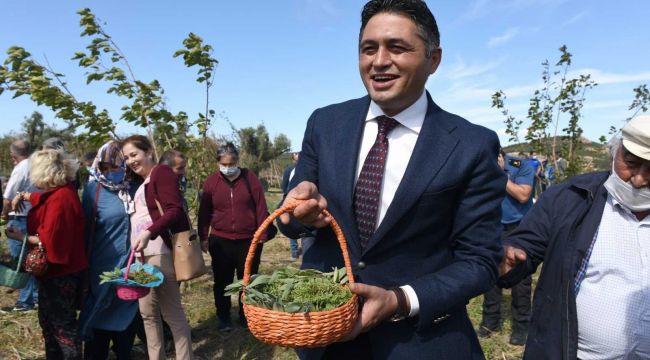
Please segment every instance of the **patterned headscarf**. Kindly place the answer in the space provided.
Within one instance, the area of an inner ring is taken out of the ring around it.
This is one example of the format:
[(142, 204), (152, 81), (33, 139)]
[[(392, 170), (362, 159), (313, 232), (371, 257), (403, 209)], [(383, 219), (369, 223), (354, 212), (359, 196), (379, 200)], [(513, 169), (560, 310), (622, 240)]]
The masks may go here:
[(129, 195), (129, 182), (124, 178), (118, 183), (108, 180), (100, 170), (100, 163), (110, 163), (122, 170), (126, 170), (126, 166), (123, 154), (118, 142), (111, 140), (100, 147), (94, 160), (92, 165), (89, 170), (89, 181), (97, 181), (100, 185), (109, 190), (118, 192), (119, 198), (123, 201), (126, 213), (130, 213), (133, 207), (131, 206), (132, 200)]

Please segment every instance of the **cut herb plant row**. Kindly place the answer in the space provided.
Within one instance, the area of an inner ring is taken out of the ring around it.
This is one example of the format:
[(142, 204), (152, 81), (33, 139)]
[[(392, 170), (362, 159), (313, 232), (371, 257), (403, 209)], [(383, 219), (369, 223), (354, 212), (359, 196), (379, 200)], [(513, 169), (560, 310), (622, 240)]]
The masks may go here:
[[(334, 309), (343, 305), (351, 298), (352, 294), (346, 285), (348, 280), (345, 268), (334, 268), (332, 272), (326, 273), (311, 269), (300, 270), (295, 268), (288, 267), (274, 271), (271, 275), (263, 274), (256, 274), (251, 276), (250, 284), (246, 287), (244, 303), (273, 310), (292, 313), (325, 311)], [(243, 279), (226, 286), (226, 295), (237, 295), (244, 290)]]

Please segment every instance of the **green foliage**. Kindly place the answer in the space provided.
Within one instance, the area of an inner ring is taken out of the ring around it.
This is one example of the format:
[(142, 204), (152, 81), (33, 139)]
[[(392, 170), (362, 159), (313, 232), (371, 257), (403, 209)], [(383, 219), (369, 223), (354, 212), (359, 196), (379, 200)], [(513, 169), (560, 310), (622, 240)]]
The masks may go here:
[(640, 112), (646, 112), (650, 105), (650, 92), (646, 83), (637, 87), (633, 89), (634, 93), (635, 93), (635, 97), (632, 103), (628, 109), (635, 112), (626, 120), (628, 121), (634, 117)]
[[(139, 270), (129, 272), (128, 279), (137, 283), (143, 285), (159, 280), (156, 276), (146, 272), (143, 268), (137, 269)], [(119, 267), (117, 267), (112, 271), (108, 271), (104, 272), (99, 276), (100, 280), (100, 284), (123, 278), (123, 276)]]
[[(203, 39), (192, 32), (183, 41), (183, 48), (174, 52), (173, 56), (182, 58), (187, 68), (198, 68), (196, 81), (205, 87), (205, 109), (194, 118), (185, 111), (180, 111), (174, 114), (168, 110), (163, 87), (158, 80), (145, 81), (137, 78), (127, 58), (90, 9), (85, 8), (78, 11), (81, 36), (90, 39), (84, 50), (75, 52), (72, 58), (85, 72), (87, 86), (101, 82), (108, 83), (107, 93), (125, 99), (128, 103), (121, 108), (119, 120), (144, 129), (153, 141), (155, 155), (167, 149), (175, 149), (188, 155), (188, 184), (196, 190), (200, 189), (203, 181), (216, 167), (215, 151), (217, 143), (216, 137), (209, 137), (208, 132), (215, 118), (215, 111), (209, 107), (210, 90), (218, 61), (212, 57), (213, 48), (203, 43)], [(54, 111), (56, 117), (65, 121), (70, 132), (76, 131), (76, 141), (85, 151), (91, 146), (95, 148), (111, 138), (119, 139), (115, 131), (117, 120), (110, 116), (107, 110), (101, 110), (92, 102), (79, 100), (69, 91), (63, 74), (58, 73), (34, 60), (29, 52), (19, 46), (13, 46), (7, 50), (7, 57), (0, 69), (0, 95), (6, 90), (12, 93), (14, 98), (28, 94), (35, 103), (48, 107)], [(269, 141), (264, 126), (261, 131), (256, 132), (252, 138), (246, 129), (242, 130), (244, 150), (251, 162), (251, 168), (258, 171), (269, 165), (264, 164), (289, 148), (289, 140), (283, 135), (277, 136), (274, 144)], [(38, 122), (33, 122), (34, 129), (31, 133), (39, 132), (42, 126)], [(191, 199), (190, 203), (196, 206), (196, 199)]]
[[(568, 78), (568, 72), (572, 62), (572, 55), (565, 45), (559, 48), (560, 58), (552, 69), (548, 59), (542, 63), (542, 88), (535, 91), (530, 100), (527, 118), (530, 122), (525, 138), (534, 150), (541, 154), (549, 155), (561, 152), (568, 161), (569, 166), (565, 175), (570, 176), (583, 172), (583, 165), (577, 151), (581, 144), (581, 138), (583, 131), (580, 125), (581, 111), (584, 105), (586, 91), (597, 85), (591, 78), (589, 74), (579, 76), (575, 78)], [(500, 110), (505, 117), (506, 132), (510, 137), (509, 141), (518, 141), (518, 133), (523, 121), (514, 118), (505, 107), (504, 101), (507, 97), (503, 91), (497, 91), (492, 97), (494, 107)], [(566, 147), (560, 148), (558, 142), (560, 130), (568, 140)]]
[(242, 279), (226, 287), (226, 295), (237, 295), (243, 290), (245, 294), (245, 303), (263, 307), (274, 310), (293, 313), (298, 312), (323, 311), (334, 309), (344, 304), (351, 298), (352, 294), (346, 286), (348, 280), (345, 268), (338, 269), (334, 268), (332, 272), (326, 273), (311, 269), (298, 270), (290, 267), (275, 270), (271, 275), (259, 274), (251, 276), (251, 283), (245, 288)]
[(13, 92), (13, 99), (27, 94), (38, 105), (43, 105), (55, 112), (55, 116), (63, 120), (73, 127), (87, 130), (79, 135), (94, 143), (103, 142), (110, 134), (114, 134), (115, 127), (106, 110), (98, 111), (96, 106), (91, 102), (78, 101), (69, 91), (63, 79), (63, 75), (46, 68), (34, 60), (24, 48), (12, 45), (7, 51), (7, 57), (4, 61), (4, 65), (0, 65), (0, 94), (5, 90)]
[(500, 109), (505, 118), (504, 122), (506, 126), (505, 134), (509, 135), (509, 142), (519, 143), (519, 129), (523, 122), (522, 120), (516, 120), (514, 116), (513, 117), (505, 107), (504, 103), (506, 96), (503, 91), (500, 90), (492, 95), (492, 106)]
[(276, 136), (272, 142), (264, 125), (258, 125), (256, 129), (251, 127), (241, 129), (237, 132), (240, 149), (240, 155), (242, 163), (258, 174), (262, 170), (266, 169), (269, 165), (269, 161), (277, 158), (281, 155), (289, 151), (291, 146), (290, 140), (283, 134)]

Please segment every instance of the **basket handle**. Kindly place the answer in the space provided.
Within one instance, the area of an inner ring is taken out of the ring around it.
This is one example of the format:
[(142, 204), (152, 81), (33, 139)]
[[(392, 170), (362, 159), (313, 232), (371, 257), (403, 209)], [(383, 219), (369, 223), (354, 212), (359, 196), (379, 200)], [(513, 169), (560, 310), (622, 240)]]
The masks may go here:
[[(134, 260), (135, 256), (135, 248), (132, 248), (128, 259), (126, 268), (124, 274), (124, 281), (127, 282), (128, 282), (128, 276), (130, 271), (130, 267), (132, 264)], [(144, 265), (144, 256), (141, 256), (141, 261)]]
[(25, 254), (28, 243), (28, 234), (25, 234), (23, 238), (23, 240), (19, 257), (18, 261), (16, 265), (16, 270), (14, 271), (20, 271), (20, 269), (23, 263), (23, 259)]
[[(245, 288), (250, 282), (250, 272), (256, 249), (260, 241), (261, 236), (266, 233), (267, 228), (276, 218), (285, 213), (291, 212), (305, 200), (294, 200), (294, 201), (284, 204), (265, 219), (256, 231), (251, 242), (246, 259), (244, 270), (243, 284)], [(354, 277), (352, 272), (352, 268), (346, 241), (344, 234), (339, 225), (329, 212), (325, 208), (322, 213), (331, 219), (330, 225), (336, 236), (343, 255), (344, 262), (349, 283), (354, 283)]]

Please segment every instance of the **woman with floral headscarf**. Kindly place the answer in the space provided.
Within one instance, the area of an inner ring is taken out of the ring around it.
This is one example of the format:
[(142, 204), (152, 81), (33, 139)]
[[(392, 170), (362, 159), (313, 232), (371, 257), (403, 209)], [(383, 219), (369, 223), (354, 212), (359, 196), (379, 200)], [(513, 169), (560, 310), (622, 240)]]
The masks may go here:
[(103, 272), (125, 267), (130, 251), (130, 216), (133, 206), (129, 192), (130, 187), (125, 178), (125, 164), (120, 143), (111, 140), (100, 148), (90, 169), (89, 181), (83, 191), (82, 202), (86, 220), (85, 227), (86, 248), (89, 255), (89, 292), (80, 317), (81, 336), (86, 340), (85, 359), (107, 359), (111, 340), (118, 359), (129, 359), (134, 340), (135, 332), (131, 324), (138, 310), (138, 302), (118, 299), (112, 284), (100, 284), (99, 275)]

